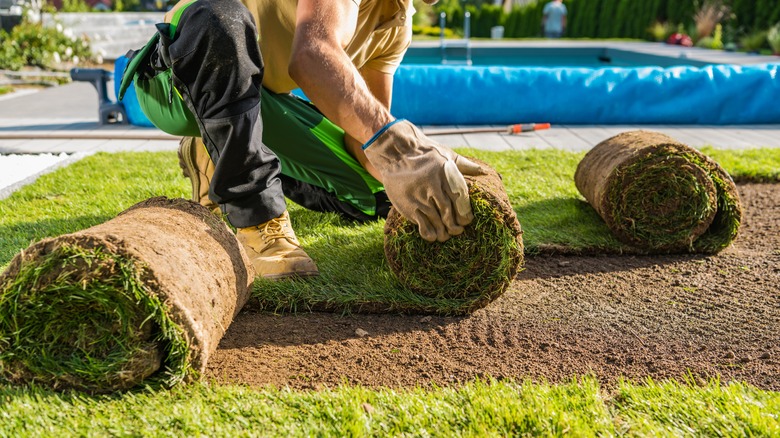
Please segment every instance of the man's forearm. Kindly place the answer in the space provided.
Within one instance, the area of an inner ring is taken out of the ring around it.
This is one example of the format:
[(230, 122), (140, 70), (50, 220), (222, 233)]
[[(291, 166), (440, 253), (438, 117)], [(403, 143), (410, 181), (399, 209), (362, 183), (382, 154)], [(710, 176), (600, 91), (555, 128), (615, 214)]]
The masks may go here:
[(364, 80), (343, 50), (325, 42), (311, 41), (302, 44), (296, 52), (291, 62), (289, 70), (291, 76), (318, 108), (332, 121), (343, 128), (351, 137), (362, 143), (367, 142), (373, 135), (393, 119), (388, 109), (373, 96)]

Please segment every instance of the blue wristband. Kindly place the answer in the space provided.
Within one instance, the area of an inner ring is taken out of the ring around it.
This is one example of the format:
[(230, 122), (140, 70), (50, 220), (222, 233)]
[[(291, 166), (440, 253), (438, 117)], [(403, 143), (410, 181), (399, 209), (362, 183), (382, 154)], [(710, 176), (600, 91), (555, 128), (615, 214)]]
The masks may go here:
[(364, 150), (368, 148), (376, 139), (388, 129), (395, 124), (399, 122), (405, 121), (407, 119), (397, 119), (387, 124), (383, 127), (377, 132), (363, 145), (362, 146), (362, 150)]

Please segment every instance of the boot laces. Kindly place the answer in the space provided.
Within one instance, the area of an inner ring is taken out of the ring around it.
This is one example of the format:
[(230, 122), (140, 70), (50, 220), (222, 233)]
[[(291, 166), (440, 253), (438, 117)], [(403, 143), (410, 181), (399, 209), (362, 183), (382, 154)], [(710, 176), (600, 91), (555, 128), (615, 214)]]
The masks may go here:
[(297, 245), (299, 244), (293, 231), (285, 217), (279, 217), (270, 220), (264, 224), (262, 224), (258, 227), (264, 240), (269, 241), (275, 240), (281, 238), (285, 238)]

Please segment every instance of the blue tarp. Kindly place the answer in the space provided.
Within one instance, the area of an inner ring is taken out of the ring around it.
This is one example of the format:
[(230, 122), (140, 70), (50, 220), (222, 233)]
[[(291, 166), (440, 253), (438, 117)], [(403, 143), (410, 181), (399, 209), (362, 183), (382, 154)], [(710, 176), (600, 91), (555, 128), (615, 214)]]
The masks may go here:
[[(146, 116), (141, 109), (133, 83), (128, 87), (121, 102), (123, 105), (128, 118), (128, 122), (132, 125), (148, 127), (155, 127)], [(114, 68), (114, 88), (115, 96), (118, 96), (123, 73), (129, 61), (126, 57), (122, 56), (115, 61)]]
[(703, 67), (576, 68), (498, 67), (420, 65), (401, 65), (394, 77), (393, 114), (419, 124), (441, 125), (500, 124), (547, 122), (562, 124), (739, 124), (780, 123), (780, 79), (778, 75), (779, 63), (753, 66), (715, 65)]
[[(564, 124), (780, 124), (780, 63), (749, 66), (717, 65), (702, 67), (577, 68), (493, 67), (423, 65), (401, 65), (394, 76), (393, 114), (418, 124), (439, 125), (506, 124), (537, 122)], [(140, 109), (135, 91), (131, 85), (123, 101), (131, 125), (153, 126)], [(128, 59), (121, 57), (115, 62), (115, 85), (116, 89)]]

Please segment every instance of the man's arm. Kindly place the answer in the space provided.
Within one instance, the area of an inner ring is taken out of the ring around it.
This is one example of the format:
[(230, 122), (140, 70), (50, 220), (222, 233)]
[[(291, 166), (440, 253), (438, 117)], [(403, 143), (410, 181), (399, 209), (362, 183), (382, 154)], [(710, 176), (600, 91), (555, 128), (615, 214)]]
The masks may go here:
[[(393, 75), (369, 68), (364, 68), (359, 71), (366, 83), (371, 94), (386, 108), (390, 111), (391, 105), (392, 95)], [(363, 143), (356, 140), (349, 135), (346, 135), (345, 142), (347, 149), (354, 158), (375, 178), (380, 181), (382, 180), (381, 175), (376, 169), (368, 160), (362, 147)]]
[(300, 0), (298, 4), (296, 29), (289, 69), (290, 76), (319, 109), (331, 120), (345, 130), (353, 139), (362, 144), (368, 141), (375, 133), (394, 120), (387, 107), (372, 94), (367, 84), (344, 50), (354, 33), (357, 19), (358, 7), (352, 0)]
[[(394, 119), (387, 106), (372, 94), (367, 81), (389, 91), (392, 81), (368, 71), (365, 80), (344, 51), (354, 33), (359, 9), (352, 0), (299, 0), (297, 12), (296, 31), (289, 68), (290, 75), (319, 109), (358, 143), (364, 145), (357, 157), (364, 155), (380, 175), (389, 200), (402, 215), (417, 225), (423, 239), (443, 241), (461, 233), (474, 218), (469, 199), (467, 182), (462, 174), (476, 175), (482, 172), (480, 167), (445, 147), (429, 139), (416, 127), (408, 121)], [(377, 95), (384, 95), (382, 91), (377, 91)]]

